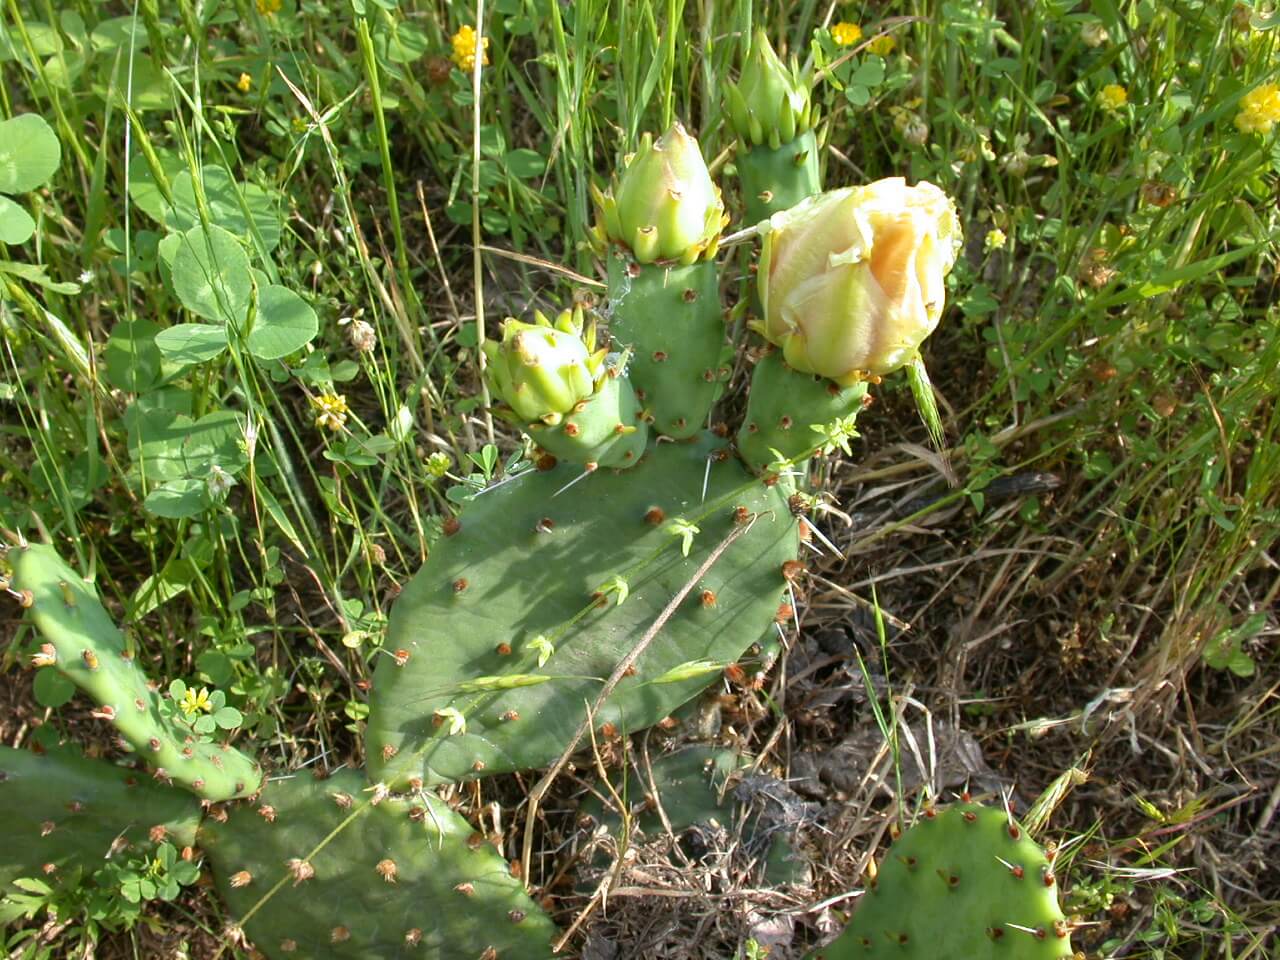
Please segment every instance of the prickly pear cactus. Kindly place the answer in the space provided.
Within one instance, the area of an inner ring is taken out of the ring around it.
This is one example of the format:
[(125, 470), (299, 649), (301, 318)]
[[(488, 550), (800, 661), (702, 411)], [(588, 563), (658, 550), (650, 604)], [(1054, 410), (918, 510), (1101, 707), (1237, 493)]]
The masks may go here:
[(1052, 860), (1005, 811), (964, 802), (942, 810), (930, 810), (891, 846), (847, 927), (836, 941), (810, 955), (810, 960), (840, 960), (890, 958), (897, 960), (1049, 960), (1072, 957), (1068, 925), (1058, 903)]
[(741, 186), (745, 223), (755, 224), (822, 191), (815, 131), (811, 130), (776, 148), (767, 145), (751, 147), (736, 160)]
[(306, 773), (268, 784), (256, 805), (234, 804), (223, 822), (211, 815), (200, 828), (199, 840), (213, 865), (219, 890), (256, 947), (273, 960), (300, 958), (437, 958), (443, 960), (539, 960), (550, 957), (555, 926), (530, 898), (490, 843), (436, 797), (425, 793), (411, 800), (389, 797), (374, 800), (359, 773), (345, 771), (321, 781)]
[(633, 351), (627, 370), (646, 417), (660, 433), (679, 439), (690, 438), (707, 426), (706, 420), (730, 373), (731, 349), (727, 346), (715, 263), (704, 261), (688, 265), (638, 263), (619, 249), (608, 257), (610, 319), (610, 334)]
[(785, 364), (780, 351), (773, 351), (760, 360), (753, 373), (747, 411), (737, 436), (738, 452), (752, 466), (761, 471), (779, 460), (798, 462), (808, 457), (830, 440), (852, 435), (852, 424), (868, 396), (865, 382), (843, 388), (827, 378), (796, 372)]
[(21, 602), (47, 642), (32, 659), (36, 666), (52, 666), (95, 699), (100, 706), (94, 715), (112, 724), (152, 770), (157, 781), (178, 783), (207, 800), (219, 801), (255, 792), (263, 778), (256, 763), (224, 743), (213, 742), (163, 715), (158, 697), (119, 630), (101, 604), (96, 593), (49, 545), (30, 544), (8, 548), (3, 558), (10, 571), (9, 586), (22, 597)]
[(565, 489), (581, 472), (569, 465), (523, 477), (482, 494), (470, 503), (393, 606), (386, 647), (374, 677), (366, 745), (371, 778), (396, 786), (419, 776), (432, 783), (545, 765), (558, 757), (611, 672), (736, 523), (750, 526), (715, 562), (637, 663), (637, 675), (623, 679), (594, 721), (605, 738), (654, 724), (695, 694), (771, 626), (786, 589), (785, 573), (795, 573), (798, 536), (782, 485), (769, 487), (745, 472), (720, 439), (706, 435), (693, 443), (662, 443), (652, 446), (639, 465), (623, 472), (599, 471)]
[(55, 755), (37, 755), (28, 751), (0, 746), (0, 820), (4, 825), (4, 840), (0, 844), (0, 887), (19, 877), (37, 877), (52, 885), (73, 881), (83, 873), (92, 873), (108, 858), (139, 844), (167, 839), (178, 845), (192, 844), (201, 813), (198, 799), (186, 792), (155, 786), (144, 774), (60, 751)]

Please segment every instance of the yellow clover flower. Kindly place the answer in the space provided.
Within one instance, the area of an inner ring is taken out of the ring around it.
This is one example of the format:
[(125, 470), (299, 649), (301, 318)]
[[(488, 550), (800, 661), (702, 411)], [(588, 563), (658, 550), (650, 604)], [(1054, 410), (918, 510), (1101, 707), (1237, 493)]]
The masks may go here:
[(1280, 121), (1280, 84), (1271, 83), (1257, 87), (1241, 98), (1239, 112), (1235, 119), (1235, 126), (1242, 132), (1248, 134), (1255, 133), (1266, 135), (1270, 133), (1276, 123)]
[(996, 250), (1004, 249), (1007, 243), (1007, 235), (1001, 228), (992, 228), (986, 235), (984, 239), (984, 249), (988, 252)]
[(282, 7), (282, 0), (257, 0), (256, 4), (258, 12), (263, 15), (269, 16), (279, 12)]
[(465, 72), (470, 73), (474, 70), (477, 51), (481, 52), (481, 66), (486, 66), (490, 63), (487, 54), (489, 43), (489, 37), (482, 37), (477, 44), (477, 36), (473, 27), (463, 24), (451, 38), (451, 42), (453, 50), (452, 59), (457, 66)]
[(896, 40), (892, 35), (886, 34), (882, 34), (872, 39), (868, 44), (867, 48), (871, 53), (883, 58), (887, 58), (896, 47)]
[(201, 688), (198, 692), (193, 688), (187, 688), (179, 705), (184, 715), (189, 717), (200, 711), (208, 712), (212, 710), (208, 688)]
[(839, 22), (831, 28), (831, 37), (838, 46), (848, 46), (857, 42), (862, 36), (862, 31), (859, 25), (847, 22)]
[(1112, 112), (1120, 110), (1128, 103), (1128, 94), (1126, 89), (1123, 85), (1113, 83), (1105, 86), (1098, 94), (1098, 102), (1103, 109)]
[(312, 398), (312, 402), (317, 411), (315, 421), (315, 425), (319, 428), (337, 431), (342, 429), (346, 422), (349, 411), (345, 396), (332, 393), (326, 393)]
[(246, 94), (250, 92), (252, 84), (252, 77), (247, 73), (241, 73), (237, 81), (236, 86), (239, 91)]

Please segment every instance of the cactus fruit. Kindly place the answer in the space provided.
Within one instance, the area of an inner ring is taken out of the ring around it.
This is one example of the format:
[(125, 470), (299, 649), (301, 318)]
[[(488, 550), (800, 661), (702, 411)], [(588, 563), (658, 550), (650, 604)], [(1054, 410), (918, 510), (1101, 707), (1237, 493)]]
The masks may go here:
[(39, 877), (49, 884), (70, 883), (102, 866), (104, 859), (137, 845), (164, 838), (180, 846), (193, 844), (200, 813), (200, 802), (189, 793), (157, 786), (135, 771), (79, 757), (65, 750), (44, 756), (0, 746), (0, 820), (4, 825), (4, 840), (0, 845), (0, 886), (20, 877)]
[(394, 786), (419, 776), (433, 783), (544, 765), (558, 757), (613, 669), (735, 524), (749, 524), (665, 625), (637, 663), (637, 675), (624, 678), (594, 720), (606, 734), (640, 729), (663, 718), (719, 675), (718, 665), (733, 660), (771, 625), (786, 586), (782, 566), (796, 557), (799, 536), (781, 484), (770, 487), (748, 476), (719, 438), (704, 435), (697, 443), (654, 444), (637, 467), (624, 472), (598, 471), (566, 495), (556, 496), (577, 473), (567, 466), (530, 475), (479, 495), (462, 512), (456, 530), (436, 544), (427, 562), (399, 597), (391, 613), (386, 654), (374, 673), (366, 747), (371, 777)]
[(706, 420), (730, 372), (731, 349), (727, 346), (715, 264), (706, 261), (689, 265), (638, 264), (620, 249), (608, 257), (610, 329), (613, 336), (633, 351), (627, 370), (644, 410), (643, 415), (659, 433), (678, 439), (688, 439), (707, 426)]
[(162, 712), (160, 702), (128, 645), (91, 587), (47, 545), (31, 544), (8, 548), (4, 558), (11, 571), (9, 588), (21, 596), (30, 616), (47, 642), (33, 659), (37, 665), (52, 666), (95, 699), (100, 706), (94, 715), (111, 723), (152, 770), (156, 780), (180, 784), (206, 800), (217, 801), (248, 795), (258, 789), (262, 778), (257, 764), (227, 744), (209, 741)]
[(811, 78), (803, 74), (793, 58), (789, 67), (778, 57), (763, 29), (756, 29), (737, 84), (725, 86), (725, 108), (740, 142), (735, 163), (741, 180), (746, 223), (754, 224), (821, 191), (817, 143), (813, 129), (817, 120), (817, 109), (811, 101)]
[(508, 406), (507, 417), (525, 429), (539, 446), (556, 456), (587, 467), (633, 467), (642, 454), (648, 437), (648, 426), (641, 418), (635, 394), (628, 380), (622, 376), (621, 361), (607, 363), (606, 349), (597, 349), (594, 323), (584, 327), (581, 310), (561, 312), (554, 324), (538, 311), (533, 325), (509, 319), (505, 322), (502, 343), (486, 342), (487, 372), (492, 390)]
[(647, 132), (638, 150), (624, 161), (624, 168), (606, 194), (592, 187), (598, 218), (592, 234), (597, 246), (603, 249), (606, 240), (626, 247), (638, 263), (647, 264), (662, 260), (690, 264), (701, 258), (709, 261), (714, 258), (721, 232), (727, 222), (719, 189), (712, 181), (696, 139), (677, 121), (656, 143)]
[(1004, 810), (963, 802), (942, 810), (931, 809), (890, 847), (846, 929), (833, 943), (812, 953), (809, 960), (841, 960), (891, 958), (898, 960), (1048, 960), (1072, 957), (1068, 925), (1059, 905), (1051, 859)]
[(862, 382), (844, 388), (827, 378), (794, 371), (784, 361), (780, 351), (772, 351), (758, 362), (753, 373), (747, 409), (736, 439), (739, 454), (756, 470), (765, 470), (779, 461), (796, 464), (808, 458), (821, 447), (833, 442), (839, 444), (850, 436), (853, 420), (867, 401), (867, 384)]
[(409, 799), (368, 794), (365, 778), (346, 770), (322, 781), (305, 774), (267, 784), (257, 804), (233, 804), (223, 822), (210, 816), (200, 828), (199, 839), (212, 864), (219, 891), (256, 947), (272, 960), (319, 957), (370, 960), (411, 957), (445, 960), (542, 960), (550, 957), (555, 925), (527, 895), (506, 862), (483, 836), (435, 796), (421, 792)]

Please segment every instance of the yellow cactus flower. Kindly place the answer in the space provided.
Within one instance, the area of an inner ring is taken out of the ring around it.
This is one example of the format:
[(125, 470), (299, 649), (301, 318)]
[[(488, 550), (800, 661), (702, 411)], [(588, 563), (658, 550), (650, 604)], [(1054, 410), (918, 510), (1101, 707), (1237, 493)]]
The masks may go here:
[(453, 62), (464, 72), (470, 73), (474, 70), (477, 52), (481, 53), (481, 66), (486, 66), (490, 63), (487, 54), (489, 43), (489, 37), (479, 38), (479, 42), (473, 26), (463, 24), (451, 38)]
[(246, 94), (250, 92), (252, 85), (252, 77), (247, 73), (241, 73), (237, 81), (236, 86), (239, 91)]
[(899, 369), (916, 359), (921, 342), (935, 329), (945, 305), (945, 278), (955, 261), (962, 234), (953, 202), (936, 186), (923, 182), (911, 187), (901, 178), (889, 178), (865, 186), (839, 189), (812, 197), (766, 221), (757, 280), (764, 317), (758, 328), (764, 337), (782, 349), (787, 363), (798, 371), (823, 375), (845, 386)]
[(869, 42), (867, 47), (868, 51), (882, 58), (888, 57), (896, 47), (896, 39), (891, 35), (885, 33), (874, 38)]
[(1255, 133), (1266, 135), (1270, 133), (1276, 123), (1280, 121), (1280, 84), (1272, 83), (1257, 87), (1241, 98), (1239, 112), (1234, 120), (1236, 128), (1247, 134)]
[(345, 424), (349, 413), (349, 408), (344, 396), (332, 393), (326, 393), (312, 398), (312, 403), (317, 411), (315, 421), (315, 425), (319, 428), (335, 431), (341, 430)]
[(1099, 93), (1097, 98), (1100, 106), (1105, 110), (1113, 112), (1120, 110), (1128, 103), (1128, 94), (1126, 88), (1119, 84), (1107, 84)]
[(859, 25), (847, 22), (839, 22), (831, 28), (831, 35), (836, 44), (840, 46), (849, 46), (860, 40), (863, 34)]

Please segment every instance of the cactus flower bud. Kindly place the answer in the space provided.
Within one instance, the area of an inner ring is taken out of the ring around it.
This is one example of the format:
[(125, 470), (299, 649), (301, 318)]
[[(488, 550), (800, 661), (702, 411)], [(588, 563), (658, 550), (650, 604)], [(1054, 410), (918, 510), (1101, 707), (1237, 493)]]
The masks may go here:
[(646, 133), (639, 148), (625, 163), (625, 168), (608, 193), (591, 189), (600, 219), (595, 231), (597, 242), (606, 239), (629, 248), (638, 263), (650, 263), (656, 260), (674, 260), (688, 265), (702, 256), (713, 257), (726, 218), (719, 189), (713, 183), (697, 142), (678, 121), (656, 142)]
[(738, 85), (726, 84), (726, 108), (735, 131), (745, 143), (758, 146), (767, 143), (771, 149), (777, 149), (812, 127), (814, 118), (810, 95), (811, 81), (802, 74), (793, 57), (789, 67), (784, 64), (775, 51), (763, 29), (756, 29), (749, 52), (743, 64)]
[(764, 319), (759, 332), (782, 350), (787, 363), (796, 370), (825, 376), (844, 386), (894, 371), (914, 361), (923, 340), (936, 328), (945, 302), (944, 278), (953, 266), (962, 237), (953, 202), (935, 185), (923, 182), (909, 188), (902, 178), (889, 178), (864, 186), (831, 191), (810, 198), (766, 220), (758, 280)]
[(524, 424), (540, 421), (549, 425), (556, 424), (579, 403), (591, 397), (604, 373), (605, 349), (596, 350), (594, 324), (584, 330), (581, 311), (564, 310), (553, 322), (540, 312), (535, 312), (535, 322), (531, 324), (509, 318), (504, 322), (502, 342), (489, 341), (483, 346), (488, 361), (487, 374), (491, 389)]

